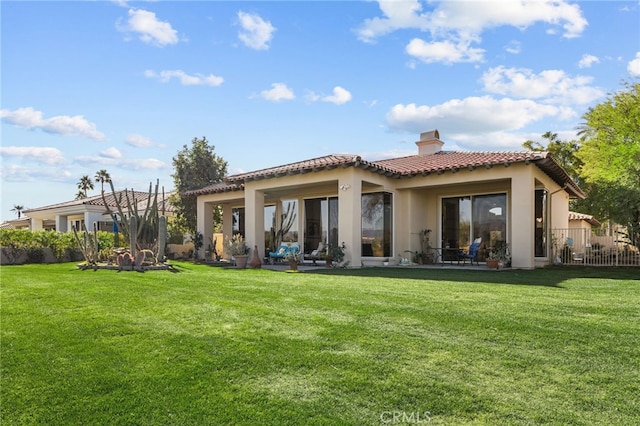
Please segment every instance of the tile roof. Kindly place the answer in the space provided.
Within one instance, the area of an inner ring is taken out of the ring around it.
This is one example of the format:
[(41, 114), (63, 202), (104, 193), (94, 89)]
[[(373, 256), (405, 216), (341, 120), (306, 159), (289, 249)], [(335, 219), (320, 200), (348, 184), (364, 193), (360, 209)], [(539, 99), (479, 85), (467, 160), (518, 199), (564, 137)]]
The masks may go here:
[(227, 192), (243, 190), (245, 185), (241, 184), (227, 183), (221, 182), (223, 183), (217, 183), (198, 189), (186, 191), (183, 193), (186, 195), (201, 195)]
[(228, 182), (241, 182), (298, 174), (332, 169), (340, 166), (344, 167), (357, 166), (362, 162), (361, 156), (346, 154), (334, 154), (316, 158), (288, 164), (230, 176), (225, 179)]
[[(31, 209), (24, 210), (24, 213), (70, 207), (86, 205), (89, 206), (105, 206), (101, 195), (97, 195), (89, 197), (55, 204)], [(126, 198), (124, 194), (125, 190), (116, 191), (115, 195), (110, 192), (105, 194), (106, 205), (112, 208), (117, 208), (118, 200), (121, 196), (122, 208), (126, 208)], [(148, 192), (134, 191), (130, 190), (127, 191), (132, 202), (138, 204), (139, 208), (143, 209), (147, 202), (149, 194)], [(158, 193), (158, 204), (162, 203), (162, 195)], [(169, 198), (165, 193), (165, 200)], [(169, 207), (164, 210), (171, 211)], [(170, 205), (166, 200), (165, 205)]]
[(507, 166), (513, 163), (519, 163), (534, 164), (551, 177), (555, 182), (564, 187), (571, 194), (577, 197), (583, 198), (584, 194), (566, 172), (553, 158), (550, 153), (529, 151), (515, 152), (457, 152), (442, 151), (431, 155), (414, 155), (371, 162), (363, 160), (360, 156), (347, 154), (335, 154), (240, 174), (225, 177), (226, 184), (218, 184), (187, 192), (188, 194), (199, 195), (243, 189), (242, 184), (249, 181), (328, 170), (340, 167), (356, 167), (395, 178), (410, 178), (417, 175), (428, 175), (432, 173), (440, 174), (449, 171), (455, 172), (463, 168), (473, 169), (482, 167), (490, 168), (496, 165), (503, 165)]
[(535, 152), (457, 152), (441, 151), (432, 155), (415, 155), (404, 157), (382, 160), (374, 162), (374, 164), (394, 170), (403, 176), (410, 176), (420, 174), (428, 174), (434, 172), (451, 170), (456, 171), (461, 168), (469, 168), (484, 167), (496, 165), (537, 160), (545, 157), (547, 153)]
[(583, 220), (592, 225), (597, 227), (601, 226), (601, 223), (591, 215), (579, 213), (577, 212), (569, 212), (569, 220)]

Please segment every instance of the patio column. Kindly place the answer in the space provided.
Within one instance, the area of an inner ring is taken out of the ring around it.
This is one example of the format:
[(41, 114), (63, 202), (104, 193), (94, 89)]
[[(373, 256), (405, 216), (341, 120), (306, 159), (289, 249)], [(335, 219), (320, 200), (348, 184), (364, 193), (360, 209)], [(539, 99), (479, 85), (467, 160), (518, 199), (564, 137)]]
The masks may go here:
[(198, 253), (198, 258), (204, 258), (205, 252), (210, 243), (209, 239), (213, 236), (213, 205), (214, 204), (202, 201), (197, 203), (197, 230), (203, 234), (203, 244)]
[(264, 203), (264, 192), (250, 188), (245, 187), (245, 234), (247, 244), (251, 250), (250, 256), (253, 256), (253, 251), (257, 245), (261, 259), (266, 255), (262, 252), (265, 246)]
[(338, 182), (338, 197), (339, 209), (338, 220), (339, 224), (338, 237), (338, 244), (345, 243), (346, 247), (344, 260), (349, 262), (349, 265), (353, 267), (360, 267), (362, 264), (361, 258), (362, 248), (362, 214), (361, 209), (362, 187), (362, 180), (357, 176), (352, 173), (340, 178)]
[(56, 215), (55, 219), (55, 223), (56, 231), (63, 233), (67, 232), (69, 230), (68, 223), (68, 216), (64, 215)]
[(233, 234), (233, 209), (229, 204), (224, 204), (222, 208), (223, 208), (223, 219), (222, 217), (223, 225), (222, 229), (223, 237), (223, 255), (225, 259), (229, 259), (232, 257), (224, 251), (225, 247), (224, 243), (232, 238)]
[(32, 231), (41, 230), (44, 228), (42, 219), (31, 218), (30, 228)]
[(510, 242), (512, 261), (512, 266), (516, 268), (534, 269), (535, 265), (535, 254), (534, 249), (535, 245), (534, 230), (534, 197), (535, 183), (533, 175), (529, 173), (520, 173), (513, 176), (511, 182), (511, 210), (510, 214), (511, 224), (511, 242)]

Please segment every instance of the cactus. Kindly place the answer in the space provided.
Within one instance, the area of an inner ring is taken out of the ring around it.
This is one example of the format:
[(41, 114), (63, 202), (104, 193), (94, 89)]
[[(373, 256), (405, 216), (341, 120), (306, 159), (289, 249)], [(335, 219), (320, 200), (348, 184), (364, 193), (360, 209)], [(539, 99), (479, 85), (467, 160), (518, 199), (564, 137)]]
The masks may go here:
[(167, 238), (167, 219), (164, 215), (159, 217), (158, 226), (158, 250), (156, 258), (158, 262), (162, 263), (165, 259), (165, 254)]
[(129, 224), (130, 234), (129, 232), (130, 246), (131, 254), (134, 258), (136, 255), (137, 241), (136, 237), (137, 231), (137, 218), (136, 216), (132, 216), (129, 220)]
[(145, 258), (145, 254), (144, 250), (141, 250), (135, 255), (134, 264), (136, 268), (137, 269), (141, 269), (142, 266)]
[[(97, 263), (98, 259), (99, 247), (98, 249), (97, 229), (92, 236), (88, 231), (85, 225), (84, 227), (83, 232), (83, 238), (81, 239), (78, 233), (78, 231), (74, 225), (72, 228), (75, 237), (79, 247), (87, 263), (94, 265)], [(94, 230), (98, 227), (94, 222)]]

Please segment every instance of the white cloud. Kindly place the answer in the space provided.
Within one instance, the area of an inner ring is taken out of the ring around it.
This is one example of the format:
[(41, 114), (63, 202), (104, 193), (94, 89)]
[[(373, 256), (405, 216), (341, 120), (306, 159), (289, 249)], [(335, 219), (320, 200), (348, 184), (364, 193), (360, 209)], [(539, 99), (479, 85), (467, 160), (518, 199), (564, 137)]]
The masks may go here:
[(338, 105), (344, 104), (348, 102), (352, 99), (351, 93), (347, 90), (340, 86), (336, 86), (333, 90), (333, 95), (322, 96), (317, 94), (313, 92), (309, 92), (306, 97), (307, 100), (312, 102), (317, 101), (321, 101), (331, 103)]
[(600, 62), (599, 58), (593, 55), (588, 54), (584, 54), (580, 60), (578, 64), (579, 68), (589, 68), (595, 63), (596, 63)]
[[(447, 63), (460, 62), (474, 62), (482, 60), (484, 51), (470, 46), (481, 41), (480, 35), (487, 29), (504, 26), (511, 26), (523, 29), (540, 22), (556, 27), (561, 26), (564, 31), (563, 36), (569, 38), (578, 37), (588, 25), (578, 4), (570, 4), (563, 0), (530, 0), (493, 2), (485, 1), (442, 1), (435, 4), (434, 9), (428, 12), (423, 12), (421, 3), (417, 0), (403, 1), (381, 1), (377, 1), (384, 16), (365, 20), (360, 27), (355, 30), (359, 40), (372, 43), (376, 38), (400, 29), (414, 29), (430, 32), (431, 38), (428, 42), (415, 37), (406, 48), (407, 53), (426, 62), (442, 61)], [(514, 52), (514, 48), (510, 47), (507, 51)]]
[(333, 94), (323, 98), (323, 101), (333, 103), (339, 105), (344, 104), (348, 102), (353, 98), (350, 92), (342, 87), (336, 86), (333, 90)]
[(157, 20), (155, 13), (140, 9), (131, 9), (127, 12), (129, 16), (126, 24), (121, 24), (121, 20), (116, 23), (117, 29), (126, 33), (130, 32), (137, 33), (139, 37), (143, 42), (157, 46), (162, 47), (166, 45), (175, 44), (179, 41), (177, 31), (173, 29), (169, 22)]
[(41, 166), (33, 167), (11, 164), (3, 164), (0, 168), (0, 175), (5, 182), (64, 182), (72, 178), (72, 174), (68, 171), (63, 169), (58, 166), (43, 167)]
[(258, 50), (264, 50), (269, 49), (269, 43), (271, 40), (276, 29), (270, 22), (262, 19), (259, 15), (247, 13), (240, 11), (236, 14), (242, 29), (238, 34), (239, 39), (248, 47)]
[(536, 75), (530, 69), (516, 68), (508, 68), (500, 66), (488, 70), (483, 75), (481, 79), (484, 85), (484, 90), (491, 93), (522, 98), (543, 99), (547, 102), (585, 105), (605, 95), (603, 91), (598, 88), (589, 86), (592, 81), (591, 77), (578, 76), (574, 78), (569, 77), (563, 70), (546, 70)]
[(640, 77), (640, 52), (637, 52), (636, 55), (635, 59), (631, 60), (628, 65), (627, 69), (629, 73), (632, 77)]
[(224, 78), (210, 74), (208, 76), (196, 73), (195, 75), (190, 75), (181, 70), (163, 70), (158, 73), (152, 70), (146, 70), (144, 73), (145, 77), (154, 78), (164, 83), (168, 82), (173, 78), (178, 79), (182, 85), (189, 86), (199, 85), (214, 86), (214, 87), (219, 86), (224, 82)]
[(16, 146), (8, 146), (4, 147), (0, 147), (0, 154), (4, 157), (8, 157), (20, 159), (24, 161), (50, 165), (59, 165), (65, 163), (64, 155), (59, 149), (50, 147)]
[(361, 41), (368, 42), (372, 42), (378, 37), (392, 32), (399, 29), (408, 28), (427, 29), (428, 25), (428, 15), (420, 14), (422, 7), (418, 0), (409, 0), (407, 1), (378, 1), (379, 6), (384, 16), (383, 18), (376, 17), (371, 19), (366, 19), (362, 25), (356, 30), (356, 34)]
[(576, 114), (570, 109), (538, 103), (531, 100), (496, 99), (489, 96), (471, 97), (463, 99), (454, 99), (438, 105), (417, 105), (413, 103), (405, 105), (401, 104), (396, 105), (387, 113), (386, 120), (388, 125), (394, 130), (403, 131), (416, 134), (429, 129), (438, 128), (442, 134), (467, 133), (482, 133), (520, 129), (529, 124), (547, 117), (572, 118)]
[(95, 124), (88, 121), (82, 116), (56, 116), (46, 119), (43, 118), (43, 113), (30, 107), (26, 107), (12, 111), (5, 109), (0, 110), (0, 117), (6, 122), (21, 127), (29, 129), (39, 129), (48, 133), (69, 136), (82, 136), (97, 140), (102, 140), (106, 139), (105, 135), (97, 130)]
[(505, 46), (505, 50), (507, 53), (514, 54), (519, 54), (521, 51), (521, 43), (517, 41), (510, 41), (509, 44)]
[(107, 150), (100, 153), (100, 156), (79, 156), (74, 158), (74, 162), (82, 165), (86, 167), (94, 167), (98, 166), (103, 167), (108, 166), (112, 168), (119, 168), (125, 170), (137, 171), (142, 170), (157, 170), (162, 169), (169, 170), (171, 165), (153, 158), (141, 159), (136, 159), (119, 156), (120, 152), (111, 151)]
[(285, 100), (292, 100), (296, 98), (294, 92), (283, 83), (272, 83), (272, 89), (268, 90), (261, 91), (261, 97), (266, 100), (271, 101), (277, 102)]
[(156, 145), (150, 138), (137, 134), (131, 134), (126, 137), (125, 142), (128, 145), (140, 148), (152, 147)]
[(483, 60), (484, 49), (472, 48), (468, 41), (454, 42), (449, 40), (441, 41), (427, 42), (419, 38), (415, 38), (408, 43), (405, 49), (408, 54), (426, 63), (441, 62), (448, 64), (460, 62), (478, 62)]
[(122, 157), (122, 155), (118, 149), (114, 147), (111, 147), (107, 149), (102, 151), (98, 154), (102, 157), (110, 159), (118, 159)]

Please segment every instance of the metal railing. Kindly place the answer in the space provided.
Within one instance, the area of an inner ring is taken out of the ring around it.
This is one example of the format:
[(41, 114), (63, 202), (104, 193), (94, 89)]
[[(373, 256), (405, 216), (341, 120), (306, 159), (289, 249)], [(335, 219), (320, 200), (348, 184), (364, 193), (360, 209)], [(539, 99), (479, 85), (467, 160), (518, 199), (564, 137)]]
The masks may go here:
[(640, 249), (632, 244), (623, 228), (617, 227), (611, 229), (594, 229), (580, 228), (552, 229), (552, 248), (554, 264), (571, 265), (610, 266), (640, 266)]

